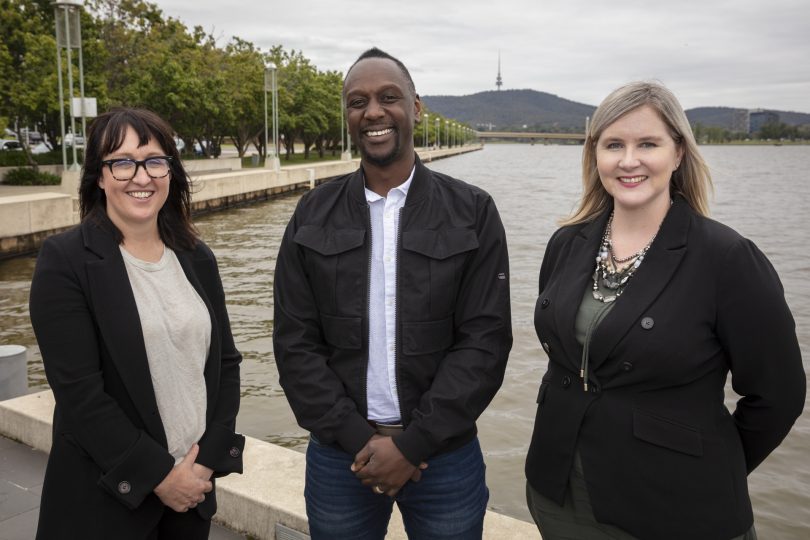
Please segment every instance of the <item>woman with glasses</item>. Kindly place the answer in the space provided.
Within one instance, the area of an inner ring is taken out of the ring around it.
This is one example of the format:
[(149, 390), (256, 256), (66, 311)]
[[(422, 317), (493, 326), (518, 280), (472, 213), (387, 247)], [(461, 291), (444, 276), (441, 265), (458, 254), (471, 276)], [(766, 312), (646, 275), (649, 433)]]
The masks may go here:
[(90, 127), (79, 193), (81, 223), (75, 228), (46, 240), (39, 254), (31, 287), (30, 312), (48, 380), (56, 400), (52, 444), (42, 494), (37, 538), (130, 539), (206, 539), (215, 510), (214, 478), (242, 470), (243, 437), (234, 431), (240, 396), (239, 355), (233, 342), (221, 283), (213, 253), (199, 238), (190, 217), (190, 185), (168, 125), (152, 111), (122, 107), (99, 116)]
[[(711, 178), (683, 110), (672, 92), (656, 83), (636, 82), (613, 91), (595, 111), (583, 149), (583, 192), (576, 211), (549, 240), (540, 272), (534, 327), (549, 361), (537, 397), (538, 408), (526, 465), (528, 505), (544, 539), (754, 540), (756, 536), (746, 478), (781, 442), (804, 407), (805, 375), (794, 325), (778, 275), (765, 256), (749, 239), (707, 217)], [(729, 373), (736, 401), (731, 413), (725, 405), (724, 390)]]

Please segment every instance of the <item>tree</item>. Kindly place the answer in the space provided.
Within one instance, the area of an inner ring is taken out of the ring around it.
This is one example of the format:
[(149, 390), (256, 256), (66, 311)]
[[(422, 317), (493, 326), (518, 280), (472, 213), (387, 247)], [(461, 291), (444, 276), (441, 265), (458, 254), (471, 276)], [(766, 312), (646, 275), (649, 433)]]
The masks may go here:
[(264, 68), (263, 57), (253, 44), (235, 37), (226, 47), (225, 51), (223, 71), (226, 95), (229, 102), (227, 106), (229, 133), (240, 157), (244, 156), (249, 145), (254, 143), (261, 156), (266, 156), (266, 141), (264, 141)]

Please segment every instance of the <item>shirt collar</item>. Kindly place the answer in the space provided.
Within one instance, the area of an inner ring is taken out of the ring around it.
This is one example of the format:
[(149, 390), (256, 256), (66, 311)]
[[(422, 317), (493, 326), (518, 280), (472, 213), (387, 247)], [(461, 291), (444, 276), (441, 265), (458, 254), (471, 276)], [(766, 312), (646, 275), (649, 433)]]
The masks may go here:
[[(406, 197), (414, 176), (415, 168), (415, 164), (411, 171), (409, 176), (403, 183), (396, 187), (391, 190), (392, 191), (396, 190), (401, 192), (404, 198)], [(371, 203), (384, 198), (375, 192), (364, 186), (365, 196), (367, 202)]]

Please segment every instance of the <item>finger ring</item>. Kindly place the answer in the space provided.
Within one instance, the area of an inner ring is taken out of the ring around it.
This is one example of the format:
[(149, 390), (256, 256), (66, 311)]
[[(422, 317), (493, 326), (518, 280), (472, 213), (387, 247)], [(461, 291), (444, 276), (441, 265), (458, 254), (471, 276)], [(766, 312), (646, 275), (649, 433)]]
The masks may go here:
[(373, 489), (374, 492), (378, 494), (382, 494), (385, 492), (383, 488), (379, 485), (375, 485)]

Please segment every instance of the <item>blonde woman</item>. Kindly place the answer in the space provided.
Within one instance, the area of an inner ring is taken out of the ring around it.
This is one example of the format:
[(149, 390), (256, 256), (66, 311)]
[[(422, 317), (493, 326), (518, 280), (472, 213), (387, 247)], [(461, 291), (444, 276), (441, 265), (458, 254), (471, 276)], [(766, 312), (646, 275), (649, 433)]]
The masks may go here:
[[(727, 227), (707, 217), (711, 179), (682, 108), (672, 93), (659, 84), (639, 82), (620, 87), (607, 97), (594, 114), (583, 152), (583, 193), (578, 208), (549, 241), (541, 268), (535, 316), (536, 333), (550, 360), (538, 393), (538, 410), (526, 465), (528, 506), (545, 540), (568, 538), (587, 539), (723, 540), (756, 538), (746, 477), (779, 445), (802, 410), (805, 396), (805, 377), (793, 319), (786, 304), (781, 283), (771, 264), (753, 243)], [(724, 387), (729, 372), (734, 390), (740, 397), (731, 413), (724, 405)]]

